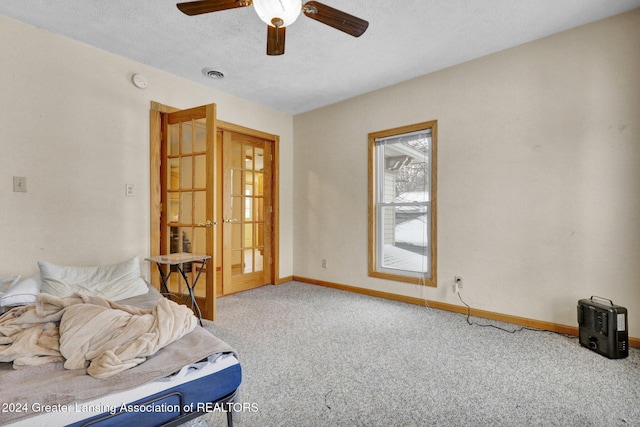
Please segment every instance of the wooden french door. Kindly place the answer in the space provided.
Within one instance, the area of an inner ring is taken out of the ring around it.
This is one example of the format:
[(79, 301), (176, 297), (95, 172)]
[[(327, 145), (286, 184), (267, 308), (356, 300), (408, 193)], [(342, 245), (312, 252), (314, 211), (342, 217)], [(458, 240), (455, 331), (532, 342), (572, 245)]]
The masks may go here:
[[(160, 255), (176, 253), (185, 253), (209, 255), (211, 259), (206, 263), (189, 263), (181, 266), (191, 284), (199, 274), (194, 291), (198, 305), (205, 319), (214, 320), (216, 293), (214, 260), (216, 256), (215, 235), (215, 176), (216, 172), (215, 157), (215, 105), (213, 104), (164, 114), (162, 122), (161, 174), (161, 186)], [(168, 285), (169, 292), (178, 300), (185, 299), (185, 284), (182, 275), (176, 271), (170, 277)], [(165, 266), (167, 274), (172, 267)]]
[[(217, 295), (230, 294), (266, 284), (275, 283), (278, 276), (279, 222), (278, 136), (217, 120), (215, 103), (182, 111), (152, 101), (150, 116), (150, 167), (151, 171), (150, 214), (150, 256), (180, 252), (211, 255), (204, 269), (198, 263), (186, 267), (191, 281), (201, 270), (201, 276), (195, 289), (196, 299), (205, 319), (215, 320), (215, 300)], [(184, 292), (180, 274), (172, 274), (170, 290), (180, 297)], [(158, 268), (151, 266), (151, 282), (159, 285)]]
[(222, 294), (230, 294), (272, 283), (272, 268), (273, 198), (272, 159), (273, 141), (256, 136), (229, 130), (222, 129), (217, 135), (221, 140), (223, 178), (222, 183), (221, 213), (222, 247)]

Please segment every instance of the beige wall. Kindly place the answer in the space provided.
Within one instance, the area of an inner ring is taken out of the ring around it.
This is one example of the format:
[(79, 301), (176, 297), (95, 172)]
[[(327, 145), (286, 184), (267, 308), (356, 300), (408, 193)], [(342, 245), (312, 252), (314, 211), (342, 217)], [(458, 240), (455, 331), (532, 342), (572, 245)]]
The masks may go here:
[[(11, 274), (29, 275), (37, 272), (37, 260), (46, 260), (57, 263), (84, 265), (116, 262), (137, 255), (142, 259), (149, 254), (149, 108), (151, 100), (181, 108), (216, 102), (219, 119), (281, 136), (281, 238), (280, 273), (284, 276), (292, 275), (292, 117), (264, 107), (194, 83), (109, 53), (35, 28), (0, 15), (0, 172), (0, 277)], [(136, 89), (129, 79), (134, 72), (147, 76), (150, 86), (145, 90)], [(28, 193), (13, 193), (12, 176), (26, 176)], [(125, 197), (125, 184), (134, 184), (135, 198)]]
[[(576, 326), (576, 300), (594, 295), (604, 296), (629, 309), (630, 335), (640, 338), (640, 73), (640, 9), (601, 21), (294, 117), (295, 158), (294, 177), (294, 273), (299, 276), (460, 305), (451, 288), (455, 274), (464, 277), (463, 297), (473, 308)], [(438, 288), (428, 288), (367, 277), (367, 133), (430, 120), (438, 120), (438, 276)], [(328, 259), (328, 269), (321, 268), (321, 259)]]
[[(292, 117), (111, 54), (0, 16), (0, 275), (36, 273), (36, 260), (81, 264), (116, 262), (132, 255), (147, 256), (149, 245), (148, 109), (151, 100), (181, 108), (216, 102), (220, 119), (281, 136), (281, 276), (297, 275), (409, 296), (460, 304), (450, 290), (454, 274), (465, 277), (464, 299), (475, 308), (575, 326), (576, 300), (595, 294), (609, 298), (630, 309), (630, 335), (640, 337), (640, 270), (636, 258), (640, 248), (640, 91), (639, 69), (640, 11), (635, 11), (483, 58), (322, 109)], [(433, 289), (367, 277), (367, 133), (433, 119), (439, 123), (439, 264), (439, 286)], [(28, 193), (12, 193), (12, 176), (27, 176)], [(151, 86), (139, 91), (129, 81), (135, 72), (145, 74)], [(124, 197), (124, 184), (134, 184), (136, 197)], [(323, 257), (329, 261), (327, 270), (320, 267)]]

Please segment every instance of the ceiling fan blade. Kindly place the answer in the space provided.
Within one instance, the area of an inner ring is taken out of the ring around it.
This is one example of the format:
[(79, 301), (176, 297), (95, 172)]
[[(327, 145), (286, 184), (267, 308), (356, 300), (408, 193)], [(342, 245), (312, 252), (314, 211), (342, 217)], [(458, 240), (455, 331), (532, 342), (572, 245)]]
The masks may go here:
[(190, 16), (226, 10), (236, 8), (250, 6), (253, 2), (250, 0), (200, 0), (188, 2), (180, 3), (176, 5), (180, 11)]
[(310, 18), (330, 26), (355, 37), (359, 37), (365, 32), (369, 25), (368, 21), (359, 18), (341, 11), (325, 5), (316, 1), (309, 1), (303, 5), (303, 11), (306, 16)]
[(276, 27), (268, 25), (267, 46), (267, 55), (272, 55), (272, 56), (284, 54), (285, 48), (285, 41), (286, 27)]

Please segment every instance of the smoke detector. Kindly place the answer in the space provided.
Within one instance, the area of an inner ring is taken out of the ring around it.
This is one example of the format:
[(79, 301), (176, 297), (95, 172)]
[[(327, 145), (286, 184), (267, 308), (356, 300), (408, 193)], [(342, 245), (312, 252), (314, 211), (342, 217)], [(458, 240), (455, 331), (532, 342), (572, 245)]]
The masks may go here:
[(204, 68), (202, 71), (203, 75), (211, 79), (223, 79), (225, 76), (224, 72), (211, 68)]
[(140, 89), (144, 89), (148, 86), (148, 82), (146, 78), (143, 75), (139, 74), (133, 74), (131, 78), (131, 80), (134, 85), (135, 86)]

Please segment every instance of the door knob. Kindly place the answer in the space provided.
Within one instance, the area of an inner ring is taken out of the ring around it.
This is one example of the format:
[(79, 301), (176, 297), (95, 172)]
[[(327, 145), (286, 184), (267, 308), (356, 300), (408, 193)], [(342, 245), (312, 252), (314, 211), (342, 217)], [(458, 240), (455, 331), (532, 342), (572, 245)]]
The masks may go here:
[(227, 219), (223, 219), (223, 222), (227, 223), (231, 223), (239, 221), (237, 219), (225, 218)]
[(215, 225), (215, 222), (210, 221), (212, 220), (207, 220), (206, 222), (197, 224), (199, 226), (203, 226), (209, 228), (213, 226), (211, 225)]

